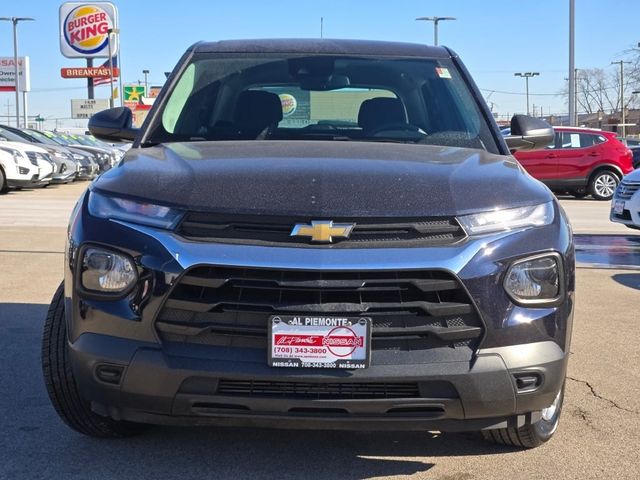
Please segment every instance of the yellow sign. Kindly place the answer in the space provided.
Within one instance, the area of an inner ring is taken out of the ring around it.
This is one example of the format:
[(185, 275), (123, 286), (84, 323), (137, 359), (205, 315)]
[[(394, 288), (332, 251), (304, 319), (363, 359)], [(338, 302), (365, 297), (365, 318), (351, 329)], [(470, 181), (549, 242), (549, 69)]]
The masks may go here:
[(143, 86), (127, 85), (123, 87), (124, 102), (135, 102), (137, 103), (140, 102), (142, 98), (145, 94), (145, 87)]

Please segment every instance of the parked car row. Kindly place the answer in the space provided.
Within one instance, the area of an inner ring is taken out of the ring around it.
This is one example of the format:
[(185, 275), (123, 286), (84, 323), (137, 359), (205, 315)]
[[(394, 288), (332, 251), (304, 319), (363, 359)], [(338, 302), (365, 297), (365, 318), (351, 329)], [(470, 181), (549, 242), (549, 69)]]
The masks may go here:
[(623, 177), (634, 170), (632, 151), (613, 132), (575, 127), (555, 127), (555, 142), (543, 150), (516, 152), (514, 155), (521, 164), (532, 176), (546, 184), (553, 192), (562, 194), (567, 193), (579, 198), (590, 195), (597, 200), (610, 200)]
[(55, 132), (41, 131), (26, 128), (22, 129), (0, 125), (0, 194), (10, 189), (45, 187), (50, 184), (65, 184), (77, 180), (92, 180), (101, 173), (109, 169), (119, 161), (124, 154), (124, 150), (107, 144), (87, 135), (68, 135)]

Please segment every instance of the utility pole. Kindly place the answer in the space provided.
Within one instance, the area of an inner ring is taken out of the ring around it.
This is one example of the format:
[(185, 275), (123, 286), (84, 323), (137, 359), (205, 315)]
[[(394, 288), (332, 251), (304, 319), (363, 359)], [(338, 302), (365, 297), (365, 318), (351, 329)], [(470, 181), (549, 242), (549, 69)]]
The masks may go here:
[(145, 69), (142, 72), (144, 76), (144, 80), (145, 92), (144, 97), (147, 98), (148, 98), (148, 76), (150, 72), (149, 70)]
[[(18, 52), (17, 28), (19, 21), (33, 21), (36, 19), (29, 17), (0, 17), (0, 21), (11, 21), (13, 24), (13, 32), (14, 54), (15, 95), (16, 99), (16, 127), (20, 128), (20, 113), (19, 82)], [(24, 73), (26, 76), (26, 71)]]
[(569, 125), (577, 120), (575, 96), (575, 54), (575, 0), (569, 0), (569, 100)]
[(321, 17), (320, 20), (320, 37), (322, 40), (323, 36), (323, 17)]
[(536, 76), (538, 76), (541, 74), (538, 72), (516, 72), (518, 73), (514, 73), (514, 76), (525, 78), (526, 90), (526, 114), (528, 115), (530, 114), (529, 103), (529, 78)]
[(611, 64), (620, 64), (620, 101), (619, 99), (621, 110), (622, 133), (622, 137), (625, 138), (626, 136), (626, 116), (624, 100), (624, 63), (629, 64), (632, 62), (626, 61), (621, 60), (616, 62), (611, 62)]
[(443, 17), (434, 16), (430, 17), (419, 17), (415, 19), (418, 21), (432, 21), (434, 24), (434, 45), (437, 46), (438, 44), (438, 23), (441, 21), (452, 20), (456, 20), (456, 18), (454, 17)]
[(578, 70), (576, 67), (574, 70), (574, 112), (573, 125), (578, 127), (579, 123), (578, 100), (577, 101), (578, 95)]

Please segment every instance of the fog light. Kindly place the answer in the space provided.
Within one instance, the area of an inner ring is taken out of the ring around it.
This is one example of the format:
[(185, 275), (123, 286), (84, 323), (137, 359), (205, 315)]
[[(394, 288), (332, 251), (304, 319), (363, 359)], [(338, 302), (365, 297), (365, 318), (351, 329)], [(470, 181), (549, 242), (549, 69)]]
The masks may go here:
[(518, 261), (511, 265), (505, 277), (504, 287), (513, 300), (519, 303), (546, 303), (555, 301), (560, 297), (561, 291), (560, 257), (554, 254), (534, 257)]
[(114, 252), (95, 247), (91, 247), (86, 249), (84, 253), (81, 278), (82, 286), (87, 290), (108, 293), (119, 293), (123, 292), (132, 286), (135, 282), (137, 278), (137, 271), (129, 258)]

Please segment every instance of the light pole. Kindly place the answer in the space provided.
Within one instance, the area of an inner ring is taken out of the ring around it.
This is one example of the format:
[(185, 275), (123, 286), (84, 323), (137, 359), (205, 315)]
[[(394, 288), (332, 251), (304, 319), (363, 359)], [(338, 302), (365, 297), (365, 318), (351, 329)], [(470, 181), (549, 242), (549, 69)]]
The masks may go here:
[(113, 84), (113, 64), (112, 41), (112, 34), (119, 34), (119, 29), (111, 28), (107, 30), (108, 36), (108, 53), (109, 57), (110, 79), (110, 108), (114, 108), (114, 104), (113, 91), (114, 91)]
[(539, 72), (518, 72), (513, 74), (516, 76), (525, 78), (526, 90), (526, 110), (528, 116), (530, 114), (529, 105), (529, 78), (540, 75)]
[(433, 16), (431, 17), (419, 17), (415, 19), (418, 21), (432, 21), (434, 24), (434, 45), (438, 46), (438, 23), (441, 21), (452, 20), (456, 20), (456, 18), (454, 17), (443, 17)]
[[(19, 128), (20, 126), (20, 118), (19, 95), (19, 83), (18, 60), (18, 51), (17, 30), (17, 26), (20, 21), (33, 21), (36, 19), (29, 17), (0, 17), (0, 21), (11, 21), (13, 25), (14, 59), (15, 90), (16, 104), (16, 127)], [(26, 74), (26, 70), (24, 73)]]
[(569, 87), (568, 91), (569, 97), (568, 101), (569, 107), (569, 124), (577, 125), (578, 116), (577, 113), (576, 90), (576, 86), (575, 53), (575, 0), (569, 0), (569, 79)]
[(145, 92), (144, 96), (147, 97), (148, 97), (148, 76), (150, 72), (149, 70), (145, 69), (142, 72), (144, 76)]

